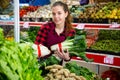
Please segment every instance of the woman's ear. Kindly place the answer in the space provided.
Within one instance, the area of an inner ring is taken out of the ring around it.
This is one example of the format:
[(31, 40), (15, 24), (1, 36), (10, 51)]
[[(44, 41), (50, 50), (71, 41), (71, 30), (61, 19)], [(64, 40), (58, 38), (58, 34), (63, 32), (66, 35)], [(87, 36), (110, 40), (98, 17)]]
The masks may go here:
[(68, 14), (68, 12), (65, 13), (65, 18), (67, 18)]

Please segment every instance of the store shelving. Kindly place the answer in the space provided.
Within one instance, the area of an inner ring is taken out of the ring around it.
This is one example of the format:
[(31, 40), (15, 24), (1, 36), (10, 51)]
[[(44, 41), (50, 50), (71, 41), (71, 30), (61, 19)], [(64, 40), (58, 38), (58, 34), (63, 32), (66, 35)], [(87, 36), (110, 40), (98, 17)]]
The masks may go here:
[[(87, 23), (74, 23), (72, 24), (75, 28), (76, 27), (80, 29), (113, 29), (120, 30), (120, 24), (101, 24)], [(43, 24), (47, 22), (31, 22), (25, 21), (27, 22), (21, 21), (20, 22), (20, 26), (22, 26), (26, 23), (28, 23), (29, 26), (37, 26), (39, 27)], [(15, 23), (12, 21), (4, 21), (0, 20), (0, 25), (12, 25)]]
[(81, 29), (81, 28), (86, 29), (120, 29), (120, 24), (115, 24), (117, 25), (113, 24), (101, 24), (87, 23), (74, 23), (73, 25)]
[[(103, 53), (103, 54), (100, 54), (100, 53), (94, 53), (94, 52), (86, 52), (86, 55), (89, 58), (94, 60), (93, 62), (88, 62), (88, 63), (90, 63), (90, 64), (103, 65), (103, 66), (115, 67), (115, 68), (120, 68), (120, 63), (119, 62), (120, 62), (120, 56), (110, 55), (109, 54), (105, 54)], [(78, 57), (72, 57), (73, 60), (77, 60), (78, 62), (80, 61), (80, 62), (85, 62), (85, 61), (81, 60), (81, 58)], [(87, 63), (87, 62), (86, 63)]]
[(14, 21), (8, 21), (0, 20), (0, 25), (14, 25)]

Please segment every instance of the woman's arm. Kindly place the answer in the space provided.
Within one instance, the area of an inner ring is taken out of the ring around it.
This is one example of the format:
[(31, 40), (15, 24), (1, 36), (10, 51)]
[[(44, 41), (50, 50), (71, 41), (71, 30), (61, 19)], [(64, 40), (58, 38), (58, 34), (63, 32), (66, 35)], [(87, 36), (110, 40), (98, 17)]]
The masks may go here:
[(47, 24), (45, 24), (41, 26), (37, 34), (36, 39), (34, 43), (38, 45), (40, 44), (44, 45), (44, 44), (46, 40), (47, 35), (49, 27)]
[(49, 26), (46, 24), (45, 24), (41, 26), (37, 34), (36, 39), (34, 43), (35, 43), (34, 48), (36, 50), (35, 54), (38, 54), (38, 57), (43, 57), (51, 53), (50, 52), (50, 51), (47, 46), (45, 46), (46, 39), (48, 32)]

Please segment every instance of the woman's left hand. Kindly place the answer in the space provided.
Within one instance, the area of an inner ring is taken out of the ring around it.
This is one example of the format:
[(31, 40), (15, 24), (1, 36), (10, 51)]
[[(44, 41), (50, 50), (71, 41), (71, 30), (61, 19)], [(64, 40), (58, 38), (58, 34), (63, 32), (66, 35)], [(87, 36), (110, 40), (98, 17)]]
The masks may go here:
[(57, 53), (58, 57), (60, 57), (62, 59), (66, 60), (70, 60), (70, 58), (68, 50), (68, 48), (65, 52), (64, 50), (60, 51), (58, 48), (55, 52), (56, 55)]

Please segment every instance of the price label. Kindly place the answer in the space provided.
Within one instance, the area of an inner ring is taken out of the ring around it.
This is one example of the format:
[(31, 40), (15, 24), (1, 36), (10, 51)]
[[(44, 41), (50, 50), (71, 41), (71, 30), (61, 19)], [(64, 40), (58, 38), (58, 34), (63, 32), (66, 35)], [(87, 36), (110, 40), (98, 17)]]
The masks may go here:
[(112, 22), (112, 25), (111, 23), (110, 28), (115, 28), (120, 26), (117, 22)]
[(114, 60), (114, 56), (110, 55), (108, 57), (107, 55), (104, 59), (104, 63), (113, 64)]
[(84, 29), (85, 25), (86, 24), (78, 24), (76, 28), (79, 29)]
[(24, 28), (29, 28), (29, 22), (24, 22), (23, 27)]
[(0, 19), (3, 20), (9, 20), (10, 18), (10, 16), (8, 15), (0, 15)]

